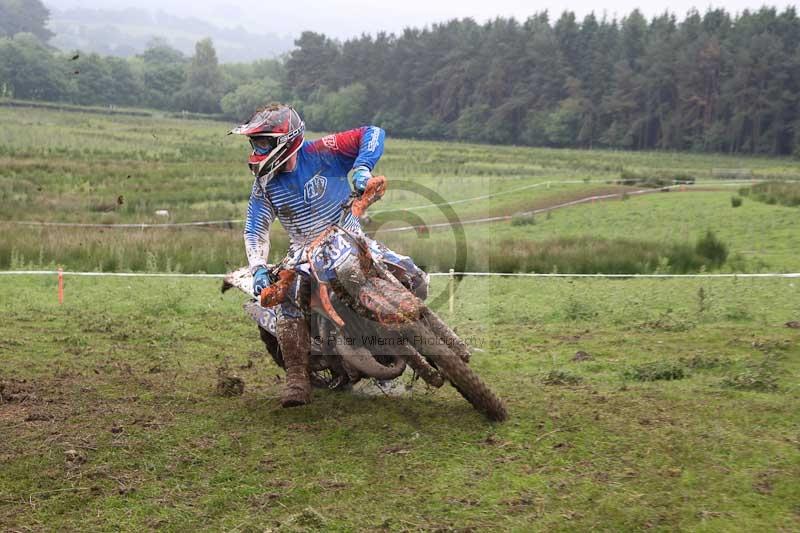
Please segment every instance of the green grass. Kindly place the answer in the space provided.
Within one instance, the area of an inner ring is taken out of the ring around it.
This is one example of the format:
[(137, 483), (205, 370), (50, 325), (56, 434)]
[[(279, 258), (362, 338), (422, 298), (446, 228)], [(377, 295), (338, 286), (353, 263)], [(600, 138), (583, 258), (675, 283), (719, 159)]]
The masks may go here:
[(684, 379), (687, 375), (687, 371), (682, 364), (660, 361), (653, 361), (635, 365), (623, 371), (623, 377), (637, 381), (657, 381), (664, 380), (666, 381)]
[[(697, 529), (713, 531), (797, 529), (799, 499), (800, 355), (797, 332), (781, 325), (800, 316), (796, 280), (660, 280), (464, 279), (456, 293), (455, 316), (443, 315), (476, 348), (472, 365), (507, 400), (512, 418), (503, 425), (490, 425), (450, 388), (432, 392), (419, 387), (412, 399), (364, 398), (318, 391), (311, 407), (284, 411), (277, 404), (279, 370), (268, 360), (236, 294), (220, 295), (213, 280), (66, 278), (64, 306), (57, 305), (55, 279), (47, 277), (4, 277), (0, 281), (0, 379), (5, 385), (0, 411), (0, 518), (3, 529), (70, 530), (292, 530), (305, 526), (332, 530), (379, 529), (394, 531), (432, 529), (576, 530)], [(682, 380), (641, 382), (623, 378), (625, 369), (655, 361), (692, 369)], [(757, 368), (766, 357), (777, 388), (753, 391), (729, 386), (730, 377)], [(223, 397), (216, 394), (217, 369), (224, 365), (246, 382), (243, 396)], [(578, 349), (592, 354), (590, 361), (572, 362)], [(446, 289), (444, 278), (434, 278), (434, 295)]]
[[(560, 209), (547, 216), (538, 215), (536, 225), (516, 226), (510, 223), (465, 226), (470, 245), (478, 252), (469, 256), (478, 261), (487, 261), (488, 254), (481, 254), (479, 250), (504, 248), (513, 254), (515, 243), (523, 243), (531, 249), (554, 239), (594, 239), (598, 241), (620, 239), (635, 241), (662, 243), (661, 255), (666, 257), (669, 244), (694, 245), (710, 229), (728, 246), (729, 256), (722, 272), (800, 271), (800, 234), (797, 230), (797, 208), (748, 201), (735, 210), (730, 204), (730, 193), (722, 191), (660, 193), (632, 198), (626, 201), (615, 200)], [(377, 234), (390, 245), (407, 250), (425, 247), (438, 251), (442, 256), (440, 263), (453, 262), (452, 235), (446, 230), (435, 230), (423, 240), (413, 235)], [(609, 260), (621, 259), (612, 255)]]
[[(245, 166), (246, 148), (241, 138), (225, 135), (231, 124), (204, 120), (187, 121), (160, 116), (102, 115), (97, 108), (88, 111), (0, 107), (0, 219), (103, 223), (145, 223), (243, 219), (252, 180)], [(558, 150), (396, 140), (391, 135), (377, 171), (390, 177), (389, 193), (375, 209), (376, 225), (434, 224), (447, 219), (418, 188), (436, 192), (440, 201), (452, 202), (453, 213), (462, 220), (519, 213), (597, 193), (632, 191), (615, 183), (625, 174), (646, 182), (691, 176), (707, 183), (720, 176), (720, 169), (750, 169), (754, 178), (787, 178), (800, 176), (800, 164), (792, 159), (648, 152)], [(509, 254), (503, 240), (531, 242), (563, 237), (613, 239), (620, 237), (645, 243), (691, 244), (710, 228), (731, 248), (730, 270), (797, 269), (795, 211), (748, 201), (740, 209), (731, 209), (727, 192), (631, 196), (629, 201), (580, 206), (536, 217), (535, 224), (507, 222), (465, 226), (472, 261), (479, 266)], [(229, 228), (165, 230), (121, 230), (22, 227), (0, 223), (0, 268), (47, 268), (60, 265), (69, 269), (206, 272), (220, 272), (244, 262), (240, 223)], [(384, 234), (388, 244), (439, 270), (453, 264), (452, 237), (437, 230), (427, 239), (411, 234)], [(273, 251), (275, 260), (283, 253), (286, 237), (276, 224)], [(556, 261), (541, 270), (579, 271)], [(171, 216), (165, 220), (153, 213), (166, 208)]]
[[(503, 425), (489, 424), (450, 388), (431, 392), (418, 385), (411, 399), (364, 398), (320, 391), (307, 409), (279, 409), (280, 371), (269, 359), (236, 294), (220, 295), (213, 280), (66, 277), (64, 306), (57, 305), (54, 277), (0, 277), (0, 530), (70, 530), (420, 530), (795, 530), (800, 524), (800, 409), (798, 333), (782, 324), (800, 318), (800, 289), (794, 279), (612, 280), (463, 278), (457, 289), (454, 314), (442, 314), (475, 349), (472, 366), (507, 400), (512, 418)], [(243, 218), (250, 183), (242, 140), (224, 136), (228, 123), (37, 109), (0, 109), (0, 220), (162, 223), (153, 211), (168, 208), (171, 221)], [(787, 159), (647, 152), (553, 150), (390, 140), (377, 171), (390, 177), (390, 192), (376, 208), (376, 224), (432, 224), (446, 217), (413, 187), (433, 189), (462, 220), (523, 212), (599, 192), (631, 191), (614, 183), (624, 174), (645, 182), (684, 175), (710, 181), (724, 169), (750, 169), (754, 178), (800, 177), (800, 164)], [(734, 210), (728, 190), (659, 194), (573, 207), (535, 216), (535, 223), (465, 225), (469, 262), (482, 269), (509, 255), (527, 263), (552, 251), (548, 264), (563, 272), (583, 260), (591, 269), (622, 268), (602, 261), (632, 253), (652, 253), (647, 268), (668, 271), (663, 252), (674, 245), (690, 249), (711, 229), (729, 249), (723, 271), (800, 270), (796, 209), (747, 200)], [(109, 270), (221, 272), (244, 263), (240, 227), (178, 230), (26, 228), (0, 223), (0, 269), (52, 267)], [(378, 233), (390, 245), (441, 271), (454, 265), (453, 239), (449, 229), (419, 234)], [(227, 397), (217, 394), (219, 369), (245, 381), (244, 395)], [(446, 279), (434, 277), (431, 301), (447, 292)], [(276, 227), (272, 250), (280, 256), (286, 236)]]
[(795, 182), (781, 182), (771, 181), (757, 184), (748, 189), (741, 189), (741, 193), (754, 199), (771, 205), (778, 204), (791, 207), (795, 207), (800, 206), (800, 184)]

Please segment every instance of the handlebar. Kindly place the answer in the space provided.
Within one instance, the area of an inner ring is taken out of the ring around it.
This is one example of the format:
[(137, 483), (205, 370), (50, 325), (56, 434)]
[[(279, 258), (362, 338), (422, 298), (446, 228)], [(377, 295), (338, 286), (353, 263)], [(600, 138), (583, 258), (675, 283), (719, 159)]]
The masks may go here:
[(385, 176), (374, 176), (368, 181), (365, 189), (361, 196), (356, 199), (352, 202), (351, 211), (354, 215), (360, 218), (372, 204), (380, 200), (385, 193), (387, 186), (387, 181)]
[(279, 280), (263, 289), (260, 295), (260, 305), (263, 307), (271, 307), (282, 303), (286, 298), (296, 275), (295, 270), (280, 270), (277, 275)]

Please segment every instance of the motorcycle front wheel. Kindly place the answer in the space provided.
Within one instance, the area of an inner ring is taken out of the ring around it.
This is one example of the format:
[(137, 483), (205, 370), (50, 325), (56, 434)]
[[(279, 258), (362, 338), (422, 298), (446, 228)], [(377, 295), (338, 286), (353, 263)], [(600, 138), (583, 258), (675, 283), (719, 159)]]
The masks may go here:
[(460, 341), (460, 339), (442, 339), (425, 326), (423, 322), (418, 322), (406, 332), (410, 339), (419, 341), (415, 344), (416, 349), (427, 357), (462, 396), (477, 410), (493, 421), (501, 422), (508, 418), (508, 413), (504, 403), (488, 386), (466, 362), (449, 347)]

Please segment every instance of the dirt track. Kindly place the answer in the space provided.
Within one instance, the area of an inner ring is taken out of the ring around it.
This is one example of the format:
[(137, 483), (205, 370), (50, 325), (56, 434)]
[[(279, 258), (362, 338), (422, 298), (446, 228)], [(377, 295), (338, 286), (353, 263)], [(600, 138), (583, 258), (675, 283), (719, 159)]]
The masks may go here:
[[(654, 193), (685, 192), (707, 192), (718, 191), (722, 189), (708, 187), (700, 188), (694, 188), (688, 186), (681, 190), (675, 186), (664, 188), (641, 188), (621, 186), (599, 188), (589, 191), (578, 191), (561, 195), (542, 198), (533, 202), (528, 209), (519, 211), (520, 214), (538, 214), (586, 203), (614, 200), (622, 197), (626, 193), (631, 197)], [(384, 233), (410, 231), (423, 232), (432, 229), (448, 228), (456, 224), (448, 222), (411, 226), (405, 226), (380, 230)], [(465, 225), (500, 222), (511, 220), (514, 215), (505, 214), (458, 221), (458, 224)]]

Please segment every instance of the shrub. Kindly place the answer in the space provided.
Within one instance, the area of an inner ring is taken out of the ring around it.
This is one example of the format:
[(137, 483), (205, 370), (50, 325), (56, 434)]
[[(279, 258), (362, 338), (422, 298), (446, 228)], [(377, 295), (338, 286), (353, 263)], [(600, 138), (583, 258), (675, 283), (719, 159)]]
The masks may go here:
[(687, 377), (688, 375), (683, 366), (675, 363), (663, 361), (656, 361), (632, 366), (623, 372), (623, 377), (637, 381), (647, 382), (647, 381), (670, 380), (678, 380)]
[(583, 381), (582, 377), (564, 370), (553, 369), (544, 374), (541, 379), (542, 383), (546, 385), (577, 385)]
[(673, 273), (686, 273), (699, 270), (702, 265), (703, 260), (690, 245), (684, 244), (674, 244), (666, 249), (664, 252), (668, 260), (669, 271)]
[(708, 303), (705, 289), (701, 286), (698, 290), (697, 295), (698, 309), (698, 313), (701, 314), (705, 312), (708, 307)]
[(678, 172), (673, 175), (673, 179), (676, 183), (689, 184), (694, 184), (696, 180), (696, 176), (687, 172)]
[(511, 221), (511, 226), (516, 226), (535, 225), (535, 217), (533, 213), (517, 213), (512, 216)]
[(764, 392), (774, 391), (778, 389), (777, 377), (774, 375), (775, 367), (765, 362), (756, 366), (752, 366), (739, 373), (729, 375), (722, 380), (722, 385), (726, 387), (742, 390)]
[(696, 354), (689, 358), (680, 357), (680, 361), (687, 367), (693, 369), (710, 369), (717, 368), (725, 363), (717, 356), (707, 356), (700, 354)]
[(737, 196), (733, 196), (732, 198), (731, 196), (731, 204), (733, 208), (736, 208), (741, 206), (743, 201), (741, 197)]
[(698, 240), (695, 249), (697, 254), (705, 258), (715, 267), (721, 266), (726, 260), (728, 256), (728, 247), (721, 240), (717, 238), (713, 231), (708, 230), (703, 238)]
[(791, 207), (800, 206), (800, 184), (795, 182), (787, 182), (771, 181), (757, 184), (752, 187), (749, 192), (753, 199), (772, 205), (780, 204)]
[[(610, 239), (584, 236), (580, 237), (560, 237), (538, 242), (526, 239), (482, 240), (470, 241), (467, 269), (481, 271), (487, 268), (495, 272), (554, 272), (584, 274), (604, 273), (637, 274), (657, 272), (683, 273), (699, 271), (703, 265), (709, 265), (709, 260), (697, 253), (693, 244), (685, 243), (668, 243), (620, 238)], [(445, 245), (432, 247), (430, 242), (417, 240), (425, 245), (409, 245), (414, 259), (435, 266), (440, 263), (430, 258), (446, 253), (451, 255), (455, 252)], [(397, 238), (388, 244), (403, 250), (402, 240)], [(446, 268), (446, 263), (442, 263), (442, 268)]]
[[(728, 320), (739, 321), (748, 321), (753, 319), (753, 316), (750, 310), (746, 305), (742, 304), (738, 304), (734, 306), (727, 309), (723, 313), (723, 317)], [(733, 269), (736, 270), (742, 270), (740, 269)]]
[(646, 174), (639, 172), (626, 169), (622, 169), (617, 184), (623, 185), (659, 188), (679, 183), (684, 184), (693, 184), (697, 178), (693, 175), (685, 172), (672, 172), (658, 171), (654, 173), (650, 172)]
[(646, 178), (641, 174), (627, 169), (623, 169), (620, 174), (619, 184), (626, 185), (634, 185), (644, 180)]
[(564, 306), (564, 315), (566, 319), (573, 321), (588, 320), (594, 318), (597, 314), (590, 305), (578, 300), (571, 295), (567, 300)]
[(681, 316), (676, 316), (670, 312), (662, 313), (656, 320), (650, 320), (634, 326), (643, 329), (658, 330), (672, 332), (683, 332), (688, 331), (696, 327), (695, 323)]

